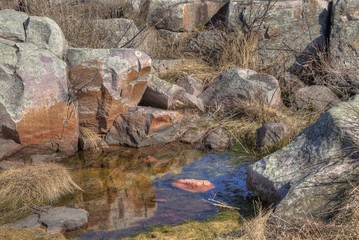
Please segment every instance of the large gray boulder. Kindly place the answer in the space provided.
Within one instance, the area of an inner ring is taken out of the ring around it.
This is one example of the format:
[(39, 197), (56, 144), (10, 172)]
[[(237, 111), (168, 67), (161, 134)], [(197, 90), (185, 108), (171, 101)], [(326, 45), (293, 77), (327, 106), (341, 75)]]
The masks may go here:
[(68, 101), (67, 72), (67, 64), (61, 59), (66, 52), (67, 44), (61, 30), (55, 22), (47, 18), (39, 17), (29, 17), (23, 13), (12, 10), (0, 10), (0, 50), (2, 54), (0, 61), (0, 138), (11, 140), (24, 146), (32, 144), (37, 145), (44, 145), (52, 149), (72, 154), (77, 151), (78, 127), (77, 111), (73, 103)]
[[(336, 66), (343, 71), (343, 74), (350, 74), (350, 77), (357, 81), (359, 80), (358, 72), (359, 70), (359, 21), (358, 8), (359, 10), (359, 1), (355, 0), (334, 0), (333, 3), (331, 24), (332, 26), (330, 38), (330, 47), (329, 49), (332, 63)], [(353, 73), (346, 72), (346, 69), (352, 69)]]
[(179, 112), (162, 110), (149, 107), (138, 107), (128, 110), (130, 111), (121, 113), (115, 121), (114, 125), (107, 134), (105, 141), (111, 145), (124, 145), (134, 147), (141, 147), (172, 142), (178, 139), (182, 132), (181, 125), (183, 116)]
[[(229, 4), (229, 8), (227, 16), (227, 25), (233, 29), (238, 28), (243, 29), (246, 33), (251, 32), (257, 37), (260, 57), (264, 64), (272, 63), (281, 59), (281, 66), (288, 68), (298, 61), (301, 65), (305, 59), (301, 59), (300, 55), (314, 52), (325, 45), (329, 28), (329, 3), (325, 0), (304, 1), (300, 0), (272, 1), (255, 0), (251, 1), (243, 0), (231, 0)], [(283, 61), (284, 57), (288, 60)]]
[(26, 38), (25, 30), (23, 25), (24, 23), (28, 18), (27, 14), (13, 10), (10, 9), (0, 10), (0, 38), (6, 39), (14, 41), (19, 41), (24, 42)]
[(248, 187), (263, 200), (276, 205), (275, 215), (286, 221), (297, 220), (307, 220), (308, 217), (325, 218), (332, 216), (345, 198), (352, 187), (358, 182), (359, 166), (357, 149), (359, 145), (359, 133), (358, 116), (359, 97), (357, 96), (352, 101), (340, 104), (322, 115), (317, 122), (307, 128), (290, 144), (278, 151), (262, 159), (249, 167), (247, 181)]
[(55, 21), (46, 17), (42, 17), (30, 16), (28, 20), (24, 23), (26, 34), (26, 42), (36, 44), (39, 48), (48, 50), (52, 53), (59, 58), (62, 59), (67, 52), (68, 44), (62, 31)]
[(219, 75), (215, 80), (199, 97), (203, 99), (205, 106), (217, 106), (221, 104), (224, 105), (229, 106), (240, 101), (255, 101), (259, 103), (275, 107), (281, 105), (281, 91), (279, 85), (278, 80), (272, 76), (261, 74), (251, 70), (237, 67), (226, 71)]

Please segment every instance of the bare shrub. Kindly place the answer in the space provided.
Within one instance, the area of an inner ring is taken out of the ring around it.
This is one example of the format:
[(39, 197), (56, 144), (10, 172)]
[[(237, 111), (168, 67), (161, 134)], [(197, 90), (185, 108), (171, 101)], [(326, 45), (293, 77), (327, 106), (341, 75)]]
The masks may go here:
[(327, 50), (322, 48), (316, 47), (316, 53), (306, 56), (307, 60), (304, 62), (302, 70), (300, 73), (302, 79), (307, 79), (307, 83), (311, 84), (324, 85), (328, 87), (341, 98), (344, 100), (348, 100), (352, 96), (358, 93), (359, 89), (359, 66), (355, 67), (346, 65), (344, 61), (338, 61), (334, 62)]
[(63, 196), (74, 192), (81, 189), (72, 179), (68, 171), (61, 165), (53, 163), (48, 163), (46, 164), (32, 165), (14, 169), (5, 170), (0, 173), (0, 223), (4, 223), (18, 218), (22, 216), (37, 207), (46, 204), (53, 203)]

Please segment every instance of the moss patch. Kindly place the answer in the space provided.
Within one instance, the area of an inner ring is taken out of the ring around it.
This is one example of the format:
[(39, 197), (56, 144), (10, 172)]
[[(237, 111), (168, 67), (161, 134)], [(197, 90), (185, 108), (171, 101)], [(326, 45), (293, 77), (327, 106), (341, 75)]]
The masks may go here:
[(145, 233), (140, 234), (134, 237), (126, 238), (127, 240), (131, 239), (135, 240), (150, 239), (173, 240), (188, 239), (192, 239), (205, 240), (217, 237), (226, 235), (241, 230), (241, 226), (239, 223), (239, 215), (237, 211), (226, 210), (219, 215), (210, 219), (205, 222), (198, 222), (190, 221), (180, 225), (174, 226), (165, 226), (154, 228), (151, 232)]

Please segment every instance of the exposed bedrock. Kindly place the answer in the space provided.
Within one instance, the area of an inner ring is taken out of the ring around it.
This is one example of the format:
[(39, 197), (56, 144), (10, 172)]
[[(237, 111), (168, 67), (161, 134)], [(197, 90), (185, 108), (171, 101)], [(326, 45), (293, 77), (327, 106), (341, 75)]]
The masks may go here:
[(77, 113), (74, 103), (68, 103), (67, 70), (67, 65), (61, 58), (67, 49), (67, 44), (59, 27), (51, 19), (36, 17), (28, 17), (23, 13), (10, 10), (2, 10), (0, 14), (0, 47), (2, 55), (0, 61), (0, 136), (5, 139), (13, 140), (21, 145), (38, 144), (45, 145), (51, 148), (71, 154), (77, 151), (78, 125)]
[(80, 125), (91, 129), (98, 133), (106, 133), (112, 126), (114, 121), (119, 114), (125, 111), (130, 107), (136, 107), (140, 101), (146, 88), (151, 69), (151, 60), (145, 53), (132, 49), (87, 49), (73, 48), (68, 50), (67, 60), (70, 68), (69, 75), (71, 86), (69, 90), (75, 92), (74, 97), (78, 104)]
[(359, 165), (357, 149), (359, 145), (359, 133), (358, 116), (359, 97), (357, 96), (352, 101), (339, 104), (322, 115), (317, 122), (305, 129), (297, 138), (284, 148), (262, 159), (249, 167), (247, 180), (248, 186), (254, 192), (263, 200), (276, 205), (275, 215), (285, 220), (304, 220), (312, 216), (318, 218), (326, 218), (333, 215), (344, 199), (352, 185), (358, 181)]

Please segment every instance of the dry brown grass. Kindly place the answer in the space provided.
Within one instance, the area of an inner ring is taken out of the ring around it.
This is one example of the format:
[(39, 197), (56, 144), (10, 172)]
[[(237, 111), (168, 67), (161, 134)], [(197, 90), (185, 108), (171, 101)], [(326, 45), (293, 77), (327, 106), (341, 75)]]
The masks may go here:
[(346, 101), (352, 96), (358, 93), (359, 85), (359, 66), (353, 67), (342, 63), (345, 62), (344, 58), (349, 56), (343, 56), (343, 61), (333, 62), (326, 50), (321, 49), (317, 47), (315, 55), (311, 55), (307, 56), (307, 59), (300, 74), (303, 79), (307, 79), (310, 84), (324, 85), (330, 88), (331, 90), (345, 101)]
[(80, 134), (80, 135), (86, 143), (86, 150), (99, 151), (101, 150), (101, 144), (103, 143), (103, 139), (93, 130), (89, 128), (80, 126), (79, 130)]
[(211, 66), (203, 60), (196, 58), (188, 58), (183, 60), (183, 64), (178, 65), (175, 69), (164, 71), (159, 73), (159, 77), (169, 82), (174, 83), (178, 82), (182, 78), (189, 75), (198, 79), (202, 80), (204, 84), (208, 84), (212, 82), (221, 72), (221, 70), (215, 67)]
[(0, 240), (67, 240), (64, 236), (59, 233), (47, 233), (45, 229), (28, 229), (10, 228), (6, 227), (2, 228), (0, 226)]
[(52, 163), (48, 163), (46, 164), (32, 165), (14, 169), (5, 170), (0, 173), (0, 223), (11, 221), (28, 213), (33, 209), (41, 205), (53, 203), (59, 199), (64, 195), (69, 194), (81, 189), (72, 179), (66, 168), (58, 164)]
[(355, 187), (351, 193), (349, 198), (344, 201), (343, 207), (339, 209), (339, 212), (334, 219), (329, 222), (325, 222), (317, 220), (309, 219), (305, 222), (300, 224), (291, 224), (275, 218), (276, 217), (270, 218), (270, 212), (263, 212), (259, 207), (259, 212), (255, 218), (245, 221), (243, 227), (244, 234), (243, 238), (253, 240), (257, 239), (264, 240), (326, 240), (330, 239), (343, 240), (350, 240), (359, 239), (359, 188)]

